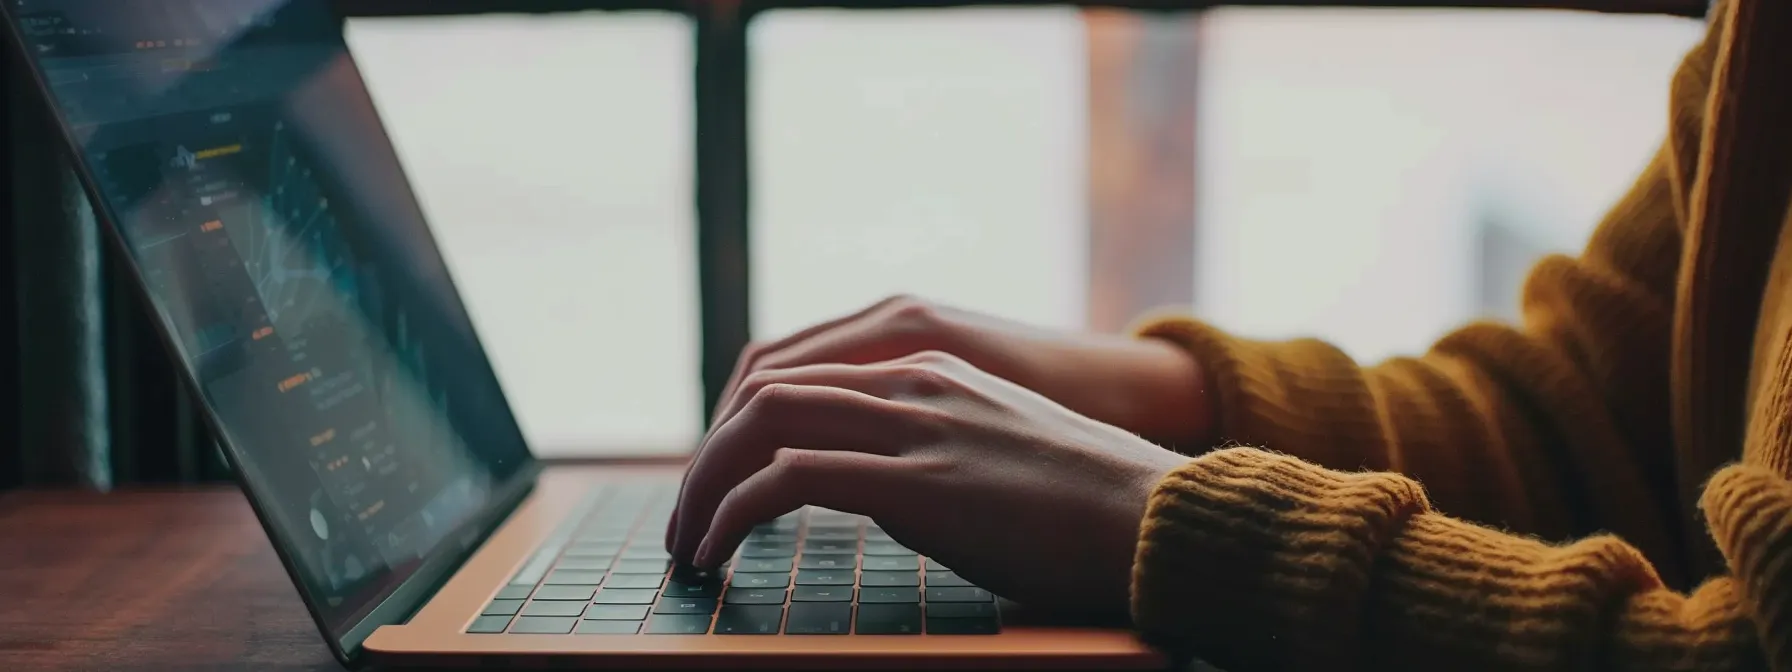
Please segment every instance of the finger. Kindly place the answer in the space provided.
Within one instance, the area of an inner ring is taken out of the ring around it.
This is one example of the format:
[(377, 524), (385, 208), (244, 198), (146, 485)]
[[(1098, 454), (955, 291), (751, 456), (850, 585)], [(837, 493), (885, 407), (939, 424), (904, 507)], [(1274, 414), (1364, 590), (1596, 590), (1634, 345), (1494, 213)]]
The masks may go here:
[[(774, 385), (792, 385), (816, 387), (830, 387), (859, 392), (875, 397), (889, 399), (902, 385), (884, 370), (837, 364), (827, 364), (756, 373), (746, 379), (739, 394), (719, 414), (716, 423), (718, 429), (736, 415), (767, 387)], [(682, 505), (676, 506), (667, 524), (665, 544), (669, 552), (674, 548), (681, 520), (680, 516)], [(710, 441), (706, 440), (699, 445), (690, 462), (693, 467), (701, 462)], [(692, 469), (687, 469), (681, 489), (690, 487)]]
[(747, 477), (765, 467), (779, 447), (894, 454), (912, 431), (902, 420), (904, 405), (837, 387), (774, 385), (760, 390), (740, 412), (714, 431), (705, 443), (703, 458), (690, 465), (677, 507), (677, 528), (669, 551), (682, 562), (690, 560), (721, 498)]
[[(735, 391), (748, 375), (760, 369), (759, 363), (763, 358), (846, 324), (865, 320), (893, 306), (922, 304), (911, 297), (896, 295), (876, 302), (856, 312), (810, 326), (785, 337), (761, 346), (748, 346), (737, 360), (730, 377), (718, 397), (715, 413), (711, 420), (711, 430), (720, 425), (723, 412), (738, 395)], [(667, 529), (665, 542), (669, 551), (673, 543), (678, 512), (675, 507), (672, 522)], [(695, 464), (702, 451), (701, 443), (691, 456), (691, 463)], [(686, 474), (685, 483), (689, 482)]]
[(782, 448), (778, 450), (767, 466), (740, 482), (721, 501), (695, 555), (697, 566), (711, 569), (730, 556), (756, 524), (807, 505), (812, 505), (882, 519), (897, 508), (908, 492), (904, 460), (896, 457), (863, 453)]
[(723, 423), (736, 415), (764, 389), (773, 385), (790, 385), (832, 387), (848, 390), (887, 400), (896, 400), (908, 395), (924, 394), (936, 391), (946, 373), (949, 356), (936, 354), (932, 355), (916, 355), (869, 365), (815, 364), (758, 372), (748, 377), (730, 405), (722, 410), (718, 421)]
[(742, 376), (729, 387), (719, 408), (739, 393), (738, 385), (755, 372), (824, 363), (849, 364), (868, 364), (924, 350), (943, 348), (941, 330), (933, 327), (941, 322), (938, 310), (922, 302), (904, 297), (885, 301), (871, 309), (800, 338), (787, 339), (757, 352), (750, 365), (741, 372)]
[[(735, 388), (754, 370), (757, 362), (766, 356), (772, 354), (848, 323), (863, 319), (876, 313), (895, 303), (912, 300), (905, 297), (894, 296), (879, 301), (853, 313), (816, 324), (761, 346), (751, 347), (738, 359), (718, 401), (717, 409), (719, 410)], [(720, 423), (712, 422), (712, 426)]]

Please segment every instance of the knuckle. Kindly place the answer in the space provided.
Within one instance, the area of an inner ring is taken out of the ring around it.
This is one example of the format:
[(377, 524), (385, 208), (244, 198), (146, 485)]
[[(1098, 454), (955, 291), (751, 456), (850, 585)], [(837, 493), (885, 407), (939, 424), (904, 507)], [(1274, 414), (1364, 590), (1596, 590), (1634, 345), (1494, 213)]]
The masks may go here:
[(910, 393), (928, 397), (944, 395), (956, 388), (956, 384), (949, 374), (942, 370), (925, 362), (920, 362), (899, 368), (899, 373)]
[(741, 385), (743, 389), (749, 392), (755, 392), (772, 385), (777, 384), (780, 377), (775, 373), (768, 371), (754, 371), (747, 374), (742, 381)]
[(761, 341), (756, 341), (745, 345), (737, 359), (737, 366), (744, 370), (750, 370), (755, 362), (759, 359), (767, 352), (768, 344)]
[(814, 471), (818, 466), (813, 453), (789, 448), (780, 448), (774, 454), (771, 465), (785, 478), (796, 480), (800, 480)]
[(921, 364), (939, 369), (951, 369), (963, 364), (963, 359), (953, 354), (945, 351), (934, 349), (918, 352), (913, 358)]
[(797, 403), (802, 395), (802, 387), (784, 382), (770, 381), (762, 386), (754, 398), (765, 404), (772, 406), (785, 406)]
[(804, 394), (800, 386), (782, 382), (770, 382), (754, 390), (742, 413), (757, 419), (780, 416), (800, 403)]
[(879, 307), (892, 308), (898, 308), (920, 304), (924, 304), (927, 302), (918, 296), (908, 293), (899, 293), (901, 292), (890, 295), (878, 303)]
[(917, 297), (904, 295), (890, 301), (890, 316), (897, 321), (910, 324), (923, 325), (932, 324), (938, 321), (939, 312), (937, 307), (932, 303)]

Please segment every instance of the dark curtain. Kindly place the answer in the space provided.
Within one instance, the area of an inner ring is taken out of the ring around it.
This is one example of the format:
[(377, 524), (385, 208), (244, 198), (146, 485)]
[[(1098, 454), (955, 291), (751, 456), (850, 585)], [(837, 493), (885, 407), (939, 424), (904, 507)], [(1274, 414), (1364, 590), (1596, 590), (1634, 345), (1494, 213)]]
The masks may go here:
[(0, 329), (0, 373), (9, 399), (0, 421), (11, 433), (0, 452), (0, 487), (72, 485), (104, 490), (123, 484), (211, 481), (229, 475), (157, 336), (142, 297), (75, 177), (70, 157), (39, 96), (9, 49), (0, 71), (5, 137), (0, 143), (5, 160), (0, 166), (0, 220), (8, 234), (0, 281), (8, 300)]

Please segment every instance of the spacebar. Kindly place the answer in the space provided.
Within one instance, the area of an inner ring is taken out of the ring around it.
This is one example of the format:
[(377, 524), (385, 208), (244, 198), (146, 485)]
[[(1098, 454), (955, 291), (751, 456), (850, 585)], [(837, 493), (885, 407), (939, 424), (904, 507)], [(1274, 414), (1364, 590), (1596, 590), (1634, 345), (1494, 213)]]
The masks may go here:
[(540, 582), (575, 533), (577, 526), (594, 506), (602, 491), (594, 490), (567, 516), (543, 544), (535, 552), (527, 564), (510, 580), (509, 584), (533, 586)]

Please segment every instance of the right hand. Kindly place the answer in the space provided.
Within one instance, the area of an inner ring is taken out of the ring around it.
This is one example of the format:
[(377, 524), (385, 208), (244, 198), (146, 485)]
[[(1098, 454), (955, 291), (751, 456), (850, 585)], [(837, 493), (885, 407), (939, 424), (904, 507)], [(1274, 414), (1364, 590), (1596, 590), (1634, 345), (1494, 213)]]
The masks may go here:
[(888, 298), (856, 313), (804, 329), (782, 339), (747, 346), (717, 404), (718, 413), (743, 393), (751, 396), (763, 381), (755, 381), (755, 374), (817, 364), (871, 364), (934, 350), (957, 356), (978, 369), (1034, 391), (1079, 414), (1152, 439), (1175, 442), (1199, 442), (1207, 437), (1210, 422), (1199, 367), (1186, 352), (1164, 341), (1109, 335), (1054, 332), (949, 307), (906, 296)]

